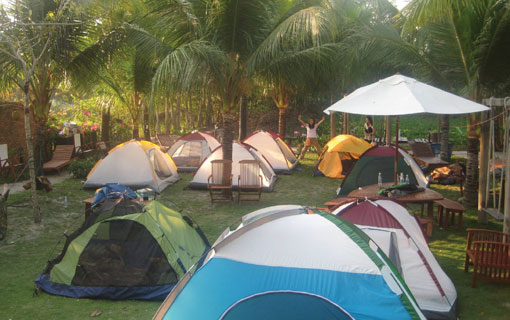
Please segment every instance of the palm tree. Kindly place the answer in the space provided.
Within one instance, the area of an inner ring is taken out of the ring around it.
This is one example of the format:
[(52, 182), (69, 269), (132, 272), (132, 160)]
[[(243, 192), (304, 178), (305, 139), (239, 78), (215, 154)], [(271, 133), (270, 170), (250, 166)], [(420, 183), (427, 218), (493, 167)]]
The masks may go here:
[[(510, 66), (506, 57), (510, 51), (510, 40), (507, 35), (510, 31), (510, 8), (508, 1), (494, 0), (468, 0), (464, 1), (444, 0), (440, 1), (430, 0), (413, 0), (396, 18), (396, 24), (376, 24), (360, 28), (357, 33), (351, 40), (357, 44), (356, 48), (363, 48), (370, 62), (383, 62), (396, 70), (412, 74), (445, 89), (481, 102), (482, 98), (495, 94), (502, 88), (508, 88), (508, 77), (502, 75), (510, 73)], [(477, 115), (469, 115), (468, 144), (468, 155), (465, 202), (476, 206), (478, 177), (478, 136), (475, 124)]]
[(248, 95), (254, 79), (259, 74), (269, 75), (268, 69), (279, 70), (272, 73), (275, 102), (279, 103), (281, 131), (283, 131), (283, 120), (289, 95), (293, 84), (280, 76), (287, 73), (289, 79), (301, 66), (291, 63), (301, 56), (303, 61), (318, 54), (309, 48), (328, 42), (332, 27), (328, 14), (327, 1), (297, 1), (289, 8), (288, 3), (284, 1), (261, 0), (193, 1), (188, 2), (153, 0), (148, 3), (153, 10), (152, 14), (160, 19), (159, 29), (171, 30), (165, 37), (165, 41), (174, 48), (161, 61), (155, 74), (154, 87), (186, 88), (199, 85), (204, 78), (211, 79), (220, 99), (223, 116), (224, 138), (224, 159), (232, 159), (231, 145), (236, 118), (236, 112), (242, 98)]
[[(76, 10), (69, 1), (53, 1), (47, 0), (41, 1), (25, 0), (16, 2), (5, 7), (0, 5), (0, 68), (3, 72), (0, 76), (0, 89), (7, 91), (11, 90), (15, 87), (21, 88), (24, 94), (25, 128), (28, 157), (29, 170), (32, 188), (32, 201), (34, 213), (34, 221), (39, 224), (41, 219), (36, 190), (36, 176), (41, 170), (41, 156), (45, 143), (45, 134), (43, 130), (48, 118), (53, 93), (65, 77), (65, 68), (82, 38), (83, 23), (75, 18)], [(31, 118), (35, 121), (34, 133), (32, 133)]]

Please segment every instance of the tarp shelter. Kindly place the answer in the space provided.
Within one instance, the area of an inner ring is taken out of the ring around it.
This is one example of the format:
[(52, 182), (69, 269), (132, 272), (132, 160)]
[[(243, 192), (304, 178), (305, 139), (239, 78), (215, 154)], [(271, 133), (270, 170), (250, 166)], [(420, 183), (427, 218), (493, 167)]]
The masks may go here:
[[(456, 308), (457, 294), (453, 283), (442, 269), (429, 248), (415, 217), (411, 216), (407, 210), (396, 202), (389, 200), (379, 200), (374, 202), (370, 201), (354, 202), (343, 205), (332, 213), (356, 225), (380, 246), (389, 257), (393, 256), (392, 261), (399, 261), (400, 265), (397, 265), (397, 269), (401, 270), (401, 274), (417, 301), (420, 308), (428, 319), (456, 319)], [(391, 247), (387, 245), (393, 235), (396, 240), (395, 252), (390, 252)]]
[[(361, 156), (354, 166), (349, 172), (341, 184), (338, 192), (338, 196), (346, 196), (352, 191), (361, 187), (376, 184), (378, 183), (378, 174), (381, 172), (383, 183), (394, 181), (394, 167), (395, 147), (391, 146), (377, 146), (369, 149)], [(404, 150), (399, 147), (398, 168), (399, 172), (409, 176), (409, 183), (425, 188), (428, 186), (428, 181), (421, 170), (419, 166), (412, 157)]]
[[(252, 147), (241, 143), (235, 142), (233, 145), (232, 183), (234, 188), (237, 188), (238, 184), (238, 177), (240, 173), (240, 168), (239, 161), (244, 160), (257, 160), (260, 165), (260, 174), (262, 177), (262, 190), (266, 192), (272, 191), (275, 182), (277, 178), (276, 174), (269, 163), (262, 154)], [(223, 152), (222, 147), (218, 147), (201, 165), (195, 173), (193, 178), (189, 185), (190, 188), (199, 189), (206, 189), (207, 187), (208, 178), (211, 174), (211, 160), (223, 159)]]
[(169, 155), (161, 151), (159, 146), (150, 142), (133, 140), (120, 144), (108, 152), (105, 158), (99, 160), (90, 172), (84, 185), (84, 188), (98, 188), (108, 183), (119, 183), (130, 187), (134, 189), (149, 187), (159, 193), (164, 190), (167, 186), (179, 180), (177, 169), (173, 161)]
[(200, 165), (220, 144), (215, 137), (210, 134), (203, 132), (196, 131), (181, 137), (172, 145), (168, 151), (168, 153), (172, 158), (176, 165), (179, 171), (188, 172), (194, 172)]
[(164, 298), (175, 284), (203, 255), (209, 248), (207, 241), (198, 227), (189, 219), (155, 201), (143, 208), (138, 203), (124, 199), (106, 200), (84, 223), (79, 229), (67, 237), (61, 254), (49, 262), (46, 268), (35, 282), (38, 287), (47, 293), (75, 298), (101, 298), (119, 300), (129, 299), (160, 300)]
[(276, 173), (289, 173), (298, 165), (298, 161), (291, 148), (283, 141), (279, 135), (268, 131), (257, 131), (252, 134), (243, 140), (243, 143), (250, 145), (256, 149), (266, 158)]
[(286, 319), (301, 320), (308, 319), (417, 319), (425, 319), (408, 288), (380, 248), (362, 232), (352, 224), (331, 214), (298, 206), (280, 206), (275, 208), (268, 208), (246, 216), (240, 226), (234, 231), (227, 229), (219, 238), (210, 250), (204, 263), (196, 271), (188, 272), (169, 295), (153, 319), (220, 319), (267, 320)]
[(364, 140), (351, 135), (337, 135), (326, 144), (317, 162), (314, 175), (317, 176), (323, 175), (332, 178), (344, 178), (344, 173), (348, 171), (365, 151), (372, 147), (371, 144)]

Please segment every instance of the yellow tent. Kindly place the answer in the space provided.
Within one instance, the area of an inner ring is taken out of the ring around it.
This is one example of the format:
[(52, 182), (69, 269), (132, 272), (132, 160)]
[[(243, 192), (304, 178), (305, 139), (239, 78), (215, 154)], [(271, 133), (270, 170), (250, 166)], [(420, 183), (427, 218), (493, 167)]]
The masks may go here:
[(338, 135), (329, 141), (324, 148), (316, 166), (317, 170), (327, 177), (336, 178), (342, 178), (345, 176), (341, 173), (347, 168), (344, 169), (344, 165), (352, 166), (354, 161), (358, 159), (366, 150), (372, 147), (371, 144), (364, 140), (351, 135)]

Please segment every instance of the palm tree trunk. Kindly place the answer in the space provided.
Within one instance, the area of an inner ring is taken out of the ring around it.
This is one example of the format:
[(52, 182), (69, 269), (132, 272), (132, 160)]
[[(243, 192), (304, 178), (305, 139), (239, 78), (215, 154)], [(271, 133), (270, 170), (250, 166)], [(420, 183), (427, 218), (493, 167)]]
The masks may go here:
[(165, 108), (164, 112), (165, 112), (164, 116), (165, 134), (170, 134), (169, 108), (169, 104), (168, 97), (165, 97)]
[(225, 112), (223, 115), (223, 159), (229, 160), (233, 160), (232, 150), (233, 136), (234, 136), (233, 132), (235, 125), (236, 119), (235, 115), (229, 112)]
[(440, 156), (441, 160), (449, 162), (449, 145), (448, 147), (449, 141), (449, 115), (442, 115), (441, 118), (441, 135)]
[(150, 129), (149, 124), (149, 114), (148, 105), (144, 103), (143, 106), (143, 124), (142, 122), (143, 128), (144, 138), (146, 141), (150, 141), (151, 139)]
[(207, 98), (207, 102), (206, 115), (207, 113), (206, 120), (206, 127), (210, 129), (212, 126), (213, 128), (213, 113), (213, 108), (212, 99), (210, 95), (209, 94)]
[(477, 206), (478, 194), (478, 155), (479, 141), (477, 137), (468, 137), (467, 153), (466, 176), (466, 182), (464, 192), (465, 194), (464, 199), (464, 203), (470, 206)]
[(30, 111), (29, 83), (30, 79), (26, 79), (24, 87), (24, 97), (25, 103), (24, 108), (25, 134), (27, 146), (29, 170), (31, 186), (31, 191), (33, 211), (34, 223), (40, 223), (41, 221), (40, 208), (38, 202), (38, 198), (36, 184), (36, 175), (34, 159), (34, 149), (31, 130)]
[(110, 140), (110, 121), (111, 117), (110, 110), (111, 106), (110, 105), (107, 107), (102, 109), (101, 122), (101, 141), (108, 143)]
[[(487, 214), (483, 211), (486, 201), (486, 189), (488, 182), (489, 155), (490, 149), (489, 151), (490, 130), (488, 121), (481, 124), (480, 137), (480, 145), (479, 174), (478, 197), (478, 222), (483, 224), (487, 223)], [(488, 117), (488, 112), (484, 112), (480, 115), (482, 116), (482, 121), (486, 121)]]
[(284, 139), (286, 135), (286, 131), (287, 117), (288, 106), (286, 105), (287, 106), (277, 108), (279, 109), (278, 129), (279, 135)]
[(241, 100), (239, 112), (239, 141), (242, 141), (247, 135), (247, 122), (248, 118), (247, 111), (247, 101), (246, 97), (242, 97)]
[(177, 133), (179, 133), (181, 129), (181, 96), (177, 96), (175, 100), (174, 119), (174, 128)]

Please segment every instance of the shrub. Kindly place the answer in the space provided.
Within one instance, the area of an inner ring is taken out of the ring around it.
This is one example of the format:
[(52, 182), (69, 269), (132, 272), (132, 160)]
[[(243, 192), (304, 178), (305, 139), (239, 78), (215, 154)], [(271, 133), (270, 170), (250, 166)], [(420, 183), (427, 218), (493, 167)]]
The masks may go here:
[(94, 157), (88, 157), (88, 158), (76, 160), (70, 164), (68, 169), (72, 173), (73, 177), (78, 179), (82, 179), (86, 178), (88, 174), (93, 167), (97, 161), (98, 159)]

